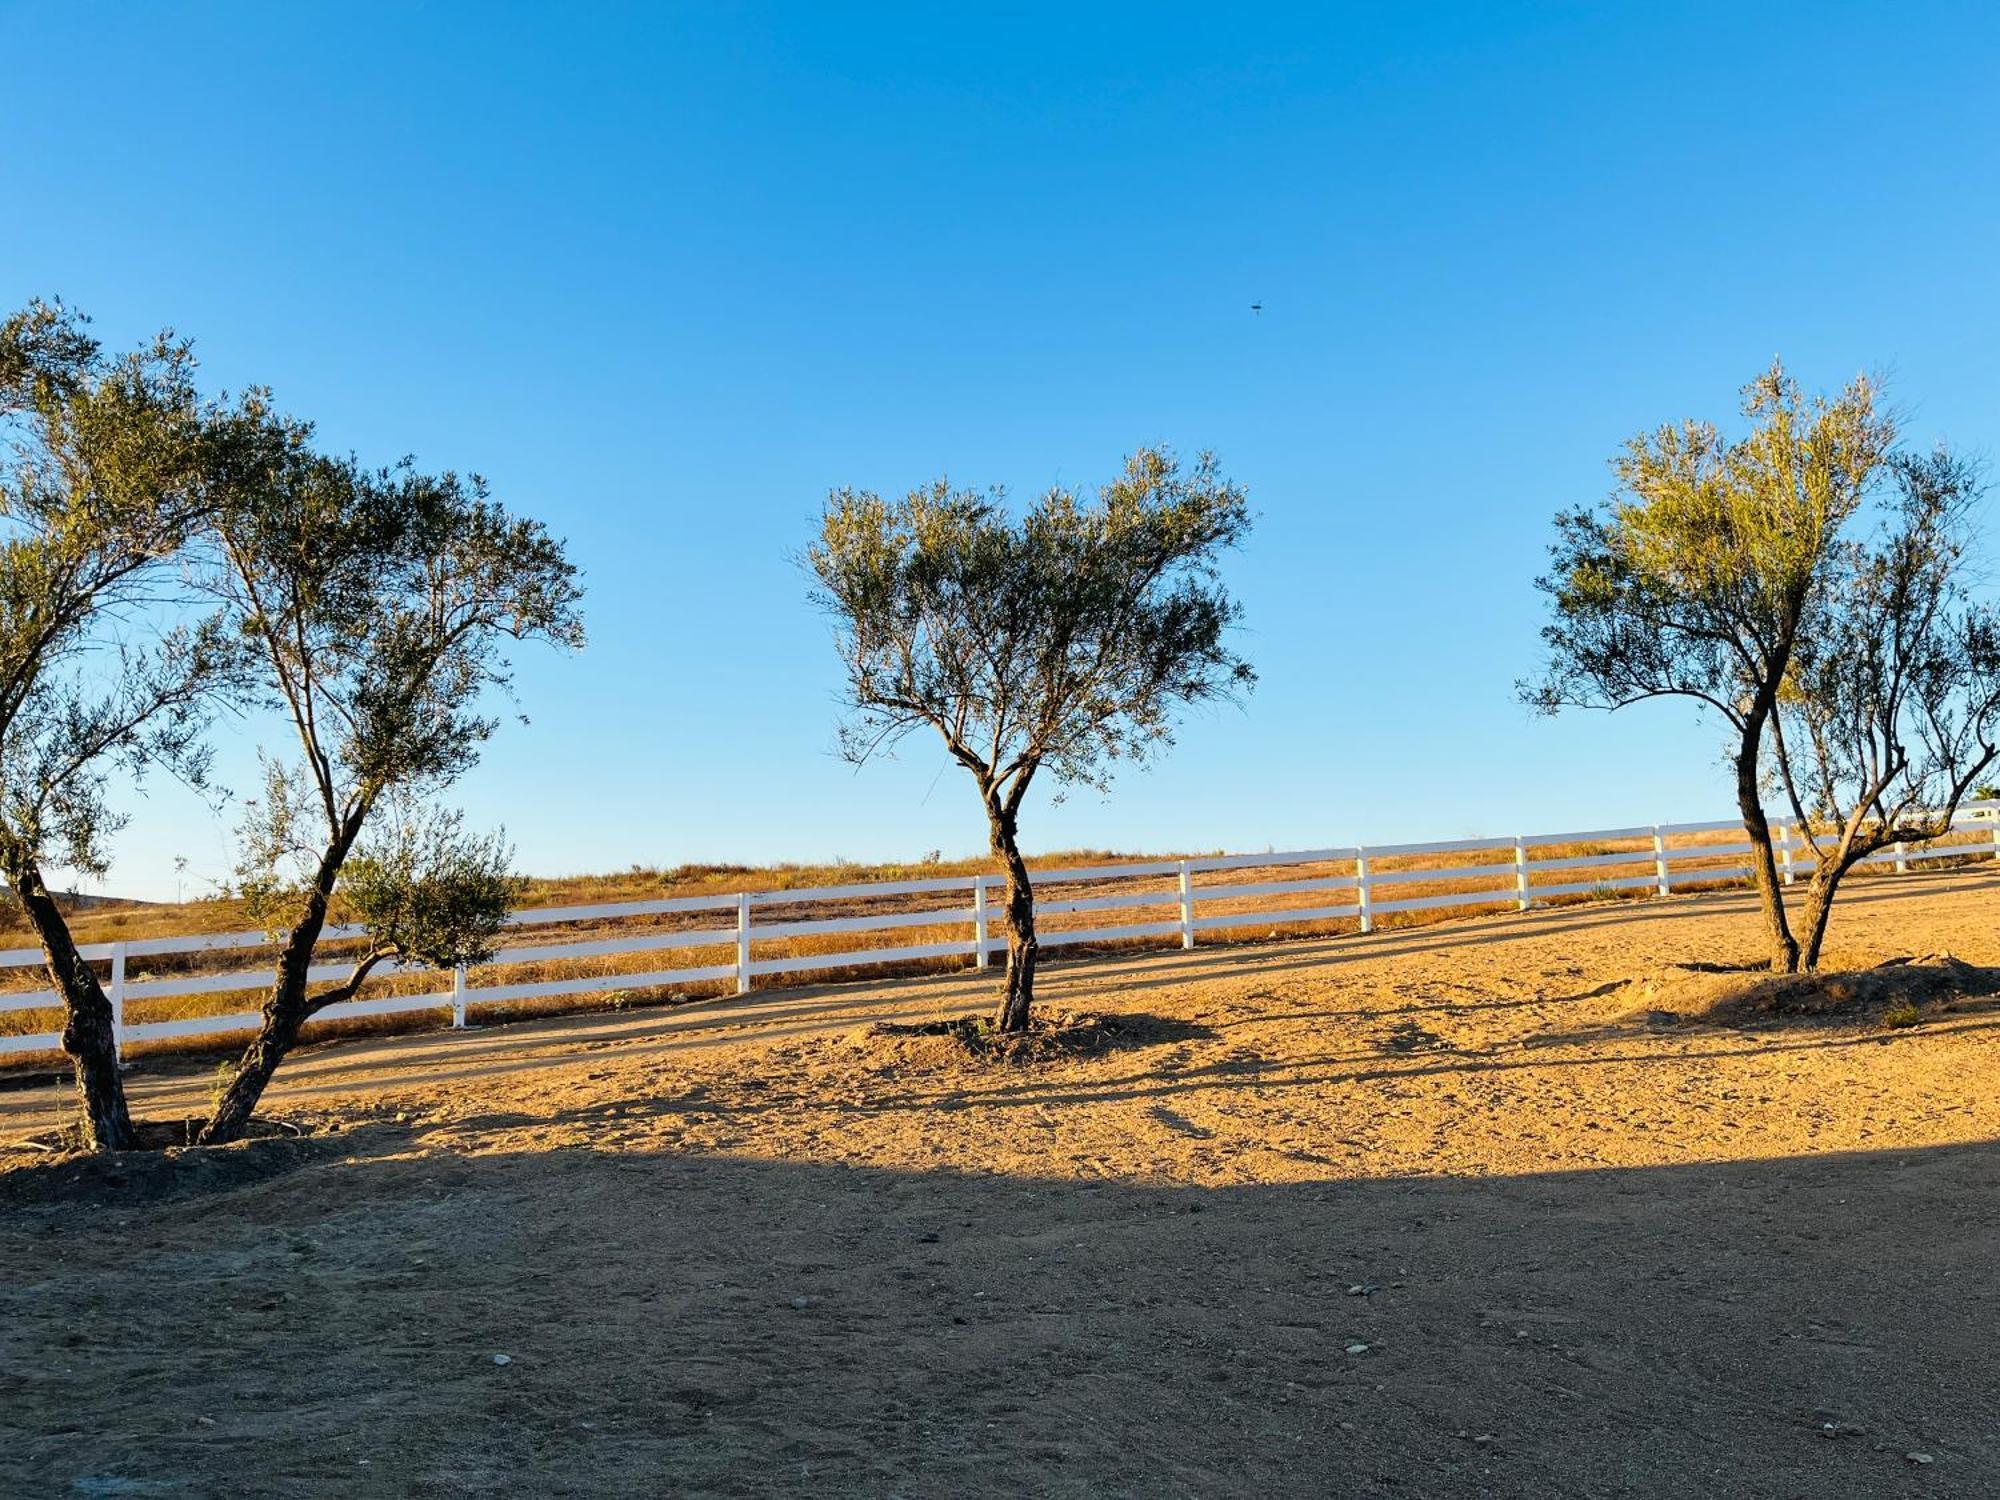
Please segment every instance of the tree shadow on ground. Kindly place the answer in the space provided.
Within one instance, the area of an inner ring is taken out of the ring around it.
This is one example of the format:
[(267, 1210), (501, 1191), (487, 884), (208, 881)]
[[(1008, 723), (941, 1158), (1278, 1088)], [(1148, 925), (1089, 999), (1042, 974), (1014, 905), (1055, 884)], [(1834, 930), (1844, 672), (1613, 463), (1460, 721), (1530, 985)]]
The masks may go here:
[[(914, 1171), (670, 1152), (425, 1152), (409, 1131), (386, 1126), (351, 1135), (340, 1155), (287, 1156), (282, 1174), (218, 1179), (191, 1156), (157, 1159), (186, 1180), (139, 1202), (110, 1181), (12, 1197), (0, 1243), (0, 1491), (358, 1496), (689, 1494), (1889, 1496), (2000, 1491), (1989, 1352), (2000, 1333), (2000, 1302), (1985, 1291), (2000, 1211), (2000, 1148), (1994, 1145), (1481, 1179), (1347, 1180), (1217, 1189), (1078, 1179), (1053, 1158), (1045, 1177)], [(297, 1143), (253, 1142), (245, 1159)]]
[[(1139, 1070), (1080, 1079), (1065, 1070), (1008, 1065), (929, 1072), (884, 1067), (888, 1076), (871, 1081), (865, 1095), (842, 1097), (768, 1078), (701, 1081), (665, 1090), (649, 1079), (646, 1091), (541, 1116), (502, 1110), (454, 1120), (454, 1127), (470, 1133), (543, 1124), (587, 1125), (618, 1117), (629, 1121), (713, 1115), (752, 1122), (761, 1115), (809, 1106), (825, 1113), (857, 1116), (975, 1108), (1040, 1110), (1123, 1100), (1162, 1100), (1254, 1086), (1262, 1095), (1440, 1076), (1563, 1071), (1626, 1066), (1685, 1067), (1685, 1055), (1654, 1050), (1601, 1050), (1606, 1043), (1655, 1038), (1665, 1030), (1688, 1036), (1690, 1028), (1634, 1018), (1537, 1035), (1493, 1049), (1461, 1049), (1419, 1026), (1412, 1035), (1394, 1028), (1361, 1046), (1300, 1058), (1269, 1059), (1247, 1051), (1201, 1063), (1174, 1057)], [(1753, 1038), (1718, 1026), (1710, 1031), (1743, 1037), (1740, 1045), (1708, 1046), (1704, 1059), (1768, 1058), (1781, 1053), (1887, 1046), (1924, 1033), (1849, 1026), (1810, 1026), (1797, 1036)], [(1957, 1032), (2000, 1030), (2000, 1016), (1951, 1014), (1930, 1023)]]

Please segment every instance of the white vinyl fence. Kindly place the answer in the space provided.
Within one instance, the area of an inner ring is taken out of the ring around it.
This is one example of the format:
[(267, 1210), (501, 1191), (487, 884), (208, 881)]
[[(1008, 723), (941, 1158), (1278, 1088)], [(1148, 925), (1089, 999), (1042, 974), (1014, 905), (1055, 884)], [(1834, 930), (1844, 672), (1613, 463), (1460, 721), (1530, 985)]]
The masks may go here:
[[(1725, 821), (1411, 844), (1226, 855), (1034, 872), (1042, 948), (1160, 939), (1192, 949), (1204, 931), (1352, 921), (1365, 933), (1388, 914), (1531, 907), (1538, 902), (1744, 881), (1750, 844), (1739, 822)], [(984, 969), (1005, 947), (1001, 876), (979, 875), (522, 910), (507, 919), (513, 934), (490, 963), (440, 976), (449, 989), (349, 1001), (319, 1011), (316, 1021), (433, 1010), (463, 1028), (469, 1007), (730, 982), (740, 994), (773, 977), (963, 958)], [(244, 1032), (260, 1024), (256, 1009), (126, 1023), (128, 1004), (176, 997), (257, 993), (271, 983), (270, 964), (218, 973), (184, 972), (235, 950), (272, 949), (268, 933), (250, 932), (85, 945), (82, 956), (102, 966), (120, 1044)], [(1969, 804), (1958, 814), (1953, 841), (1884, 850), (1868, 861), (1900, 873), (1921, 862), (2000, 859), (2000, 801)], [(826, 939), (916, 928), (953, 929), (960, 938), (899, 946), (833, 945), (839, 951), (809, 951)], [(56, 991), (0, 991), (0, 1014), (60, 1009)], [(1797, 829), (1780, 828), (1777, 843), (1787, 884), (1807, 873)], [(58, 1033), (0, 1035), (0, 1055), (57, 1050)], [(704, 949), (725, 961), (680, 968), (650, 968), (648, 955)], [(508, 974), (527, 965), (605, 970), (523, 981)], [(0, 972), (42, 965), (39, 949), (0, 951)], [(314, 982), (342, 980), (351, 964), (333, 956), (310, 971)], [(353, 942), (359, 930), (330, 928), (325, 943)], [(1086, 925), (1113, 915), (1149, 914), (1145, 920)], [(384, 964), (377, 974), (425, 972)], [(135, 963), (160, 977), (127, 977)], [(757, 958), (758, 946), (793, 950)]]

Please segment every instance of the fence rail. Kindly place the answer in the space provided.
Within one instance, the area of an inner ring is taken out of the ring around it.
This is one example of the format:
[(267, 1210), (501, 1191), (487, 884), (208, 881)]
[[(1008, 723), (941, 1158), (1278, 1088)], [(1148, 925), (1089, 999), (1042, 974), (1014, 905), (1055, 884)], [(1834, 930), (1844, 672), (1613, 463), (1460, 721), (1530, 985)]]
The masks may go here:
[[(1200, 934), (1258, 925), (1277, 928), (1350, 921), (1365, 934), (1385, 915), (1532, 906), (1539, 902), (1740, 882), (1749, 878), (1747, 835), (1738, 821), (1720, 821), (1392, 845), (1222, 855), (1033, 872), (1037, 905), (1042, 921), (1100, 913), (1165, 912), (1117, 925), (1058, 926), (1040, 931), (1043, 948), (1170, 939), (1192, 949)], [(449, 989), (354, 1000), (323, 1008), (315, 1021), (448, 1010), (452, 1027), (465, 1027), (470, 1009), (568, 996), (732, 982), (740, 995), (764, 978), (963, 958), (982, 970), (1007, 946), (995, 901), (1002, 877), (984, 874), (516, 911), (506, 921), (529, 940), (503, 943), (489, 963), (449, 973)], [(81, 955), (101, 967), (119, 1046), (246, 1031), (261, 1023), (255, 1010), (127, 1023), (129, 1002), (263, 990), (271, 981), (269, 967), (159, 978), (127, 978), (133, 960), (190, 961), (273, 945), (269, 933), (238, 933), (86, 944)], [(1944, 840), (1883, 850), (1865, 862), (1903, 872), (1920, 862), (2000, 860), (2000, 801), (1967, 804)], [(718, 949), (727, 962), (509, 981), (505, 971), (523, 966), (622, 958), (687, 949)], [(925, 928), (963, 929), (967, 935), (946, 940), (757, 956), (758, 945)], [(530, 930), (725, 915), (727, 924), (584, 938)], [(829, 916), (814, 911), (916, 896), (963, 896), (964, 902)], [(0, 1015), (60, 1009), (57, 991), (0, 991)], [(1785, 884), (1804, 877), (1796, 855), (1809, 846), (1796, 827), (1785, 826), (1774, 840)], [(59, 1033), (0, 1035), (0, 1056), (58, 1050)], [(0, 973), (43, 963), (39, 949), (0, 950)], [(333, 958), (311, 968), (314, 983), (343, 979), (350, 964)], [(359, 928), (329, 928), (322, 942), (333, 947), (363, 937)], [(418, 966), (382, 964), (377, 976), (431, 972)], [(1068, 892), (1108, 884), (1124, 887), (1090, 895)], [(1323, 874), (1285, 876), (1285, 871), (1328, 866)], [(1214, 880), (1247, 871), (1260, 878)]]

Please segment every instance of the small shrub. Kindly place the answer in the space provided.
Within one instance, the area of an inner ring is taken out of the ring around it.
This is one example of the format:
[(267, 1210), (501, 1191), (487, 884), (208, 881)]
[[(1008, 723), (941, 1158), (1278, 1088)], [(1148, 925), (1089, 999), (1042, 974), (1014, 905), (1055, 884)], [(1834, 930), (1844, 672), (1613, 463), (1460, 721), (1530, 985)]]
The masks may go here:
[(220, 1110), (221, 1104), (230, 1084), (233, 1074), (232, 1060), (226, 1056), (219, 1060), (212, 1077), (209, 1093), (209, 1117), (213, 1118)]

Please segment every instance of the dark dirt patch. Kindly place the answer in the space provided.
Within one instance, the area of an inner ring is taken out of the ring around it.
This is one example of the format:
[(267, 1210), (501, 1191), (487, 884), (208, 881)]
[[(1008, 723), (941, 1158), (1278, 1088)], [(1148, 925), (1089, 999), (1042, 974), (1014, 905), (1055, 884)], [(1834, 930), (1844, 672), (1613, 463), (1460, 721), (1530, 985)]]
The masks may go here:
[(1386, 1051), (1401, 1054), (1454, 1051), (1457, 1047), (1450, 1040), (1412, 1020), (1404, 1020), (1394, 1025), (1377, 1040)]
[(333, 1155), (352, 1151), (355, 1141), (344, 1135), (313, 1135), (285, 1122), (258, 1120), (254, 1136), (231, 1146), (197, 1147), (182, 1144), (202, 1122), (197, 1121), (145, 1122), (139, 1126), (143, 1147), (127, 1152), (94, 1152), (45, 1146), (17, 1144), (0, 1152), (0, 1206), (22, 1207), (52, 1204), (77, 1205), (102, 1201), (126, 1204), (159, 1201), (192, 1193), (224, 1190), (283, 1174)]

